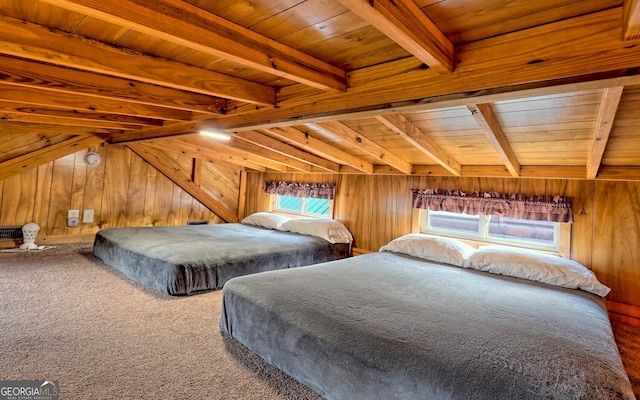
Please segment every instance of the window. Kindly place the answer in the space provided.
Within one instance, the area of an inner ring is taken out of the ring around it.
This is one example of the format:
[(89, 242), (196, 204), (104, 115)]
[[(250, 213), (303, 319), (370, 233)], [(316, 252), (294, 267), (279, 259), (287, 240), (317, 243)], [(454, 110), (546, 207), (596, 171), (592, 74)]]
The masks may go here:
[(284, 195), (273, 195), (274, 199), (274, 204), (272, 208), (274, 211), (291, 214), (314, 216), (324, 216), (328, 217), (331, 215), (332, 201), (327, 199), (310, 198), (306, 198)]
[(440, 211), (423, 210), (420, 225), (420, 232), (454, 237), (476, 241), (507, 245), (556, 252), (561, 252), (562, 245), (567, 239), (562, 236), (570, 235), (570, 230), (562, 229), (562, 225), (569, 225), (555, 222), (543, 221), (533, 221), (506, 217), (483, 215), (471, 215)]

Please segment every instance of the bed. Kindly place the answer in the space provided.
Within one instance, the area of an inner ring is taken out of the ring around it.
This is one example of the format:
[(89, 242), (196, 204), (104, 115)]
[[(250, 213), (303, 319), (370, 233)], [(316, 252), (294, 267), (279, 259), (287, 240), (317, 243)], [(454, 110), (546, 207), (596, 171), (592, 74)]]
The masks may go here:
[(334, 260), (349, 256), (352, 237), (344, 225), (335, 220), (304, 218), (293, 220), (282, 216), (268, 213), (256, 213), (244, 219), (241, 223), (156, 227), (128, 227), (103, 229), (97, 233), (93, 247), (94, 254), (106, 264), (120, 271), (136, 282), (170, 295), (190, 295), (205, 291), (220, 289), (232, 277), (276, 269), (296, 267)]
[(223, 290), (223, 308), (220, 321), (221, 333), (237, 341), (267, 361), (328, 399), (634, 399), (631, 385), (623, 367), (609, 321), (604, 297), (609, 289), (600, 283), (590, 271), (571, 260), (490, 246), (485, 250), (465, 249), (458, 244), (435, 238), (436, 245), (422, 246), (414, 235), (408, 235), (410, 240), (389, 243), (378, 252), (301, 268), (268, 272), (231, 279)]

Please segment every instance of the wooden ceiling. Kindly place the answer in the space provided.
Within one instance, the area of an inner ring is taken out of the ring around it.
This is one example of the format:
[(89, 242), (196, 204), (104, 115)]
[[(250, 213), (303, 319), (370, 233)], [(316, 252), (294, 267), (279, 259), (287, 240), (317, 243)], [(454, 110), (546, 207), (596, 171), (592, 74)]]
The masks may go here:
[[(148, 146), (246, 170), (296, 172), (431, 174), (436, 175), (589, 179), (640, 179), (640, 0), (101, 0), (0, 0), (0, 179), (99, 143), (127, 145), (139, 152)], [(201, 129), (224, 131), (233, 137), (226, 143), (197, 135)]]

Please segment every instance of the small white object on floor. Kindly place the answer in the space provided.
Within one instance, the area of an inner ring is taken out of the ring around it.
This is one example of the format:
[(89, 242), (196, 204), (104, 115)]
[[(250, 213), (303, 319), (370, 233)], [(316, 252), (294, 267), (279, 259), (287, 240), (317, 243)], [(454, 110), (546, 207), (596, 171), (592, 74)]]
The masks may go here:
[(36, 250), (40, 248), (35, 243), (35, 239), (40, 228), (36, 223), (28, 223), (22, 227), (23, 237), (23, 243), (20, 247), (20, 249), (25, 250)]

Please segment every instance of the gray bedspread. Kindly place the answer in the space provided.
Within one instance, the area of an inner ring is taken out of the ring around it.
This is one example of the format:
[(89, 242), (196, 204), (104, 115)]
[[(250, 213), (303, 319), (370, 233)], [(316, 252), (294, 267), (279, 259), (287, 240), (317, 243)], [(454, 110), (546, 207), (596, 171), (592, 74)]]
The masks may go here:
[(423, 261), (407, 256), (384, 252), (290, 270), (269, 272), (231, 279), (223, 289), (223, 308), (220, 325), (223, 334), (231, 336), (270, 363), (329, 399), (635, 399), (615, 342), (603, 298), (585, 292)]
[(345, 244), (332, 244), (320, 238), (235, 223), (225, 224), (159, 227), (139, 227), (103, 229), (96, 234), (93, 250), (95, 255), (108, 265), (119, 270), (133, 280), (170, 295), (189, 295), (199, 291), (221, 289), (226, 281), (232, 277), (264, 271), (302, 266), (347, 257), (350, 247)]

